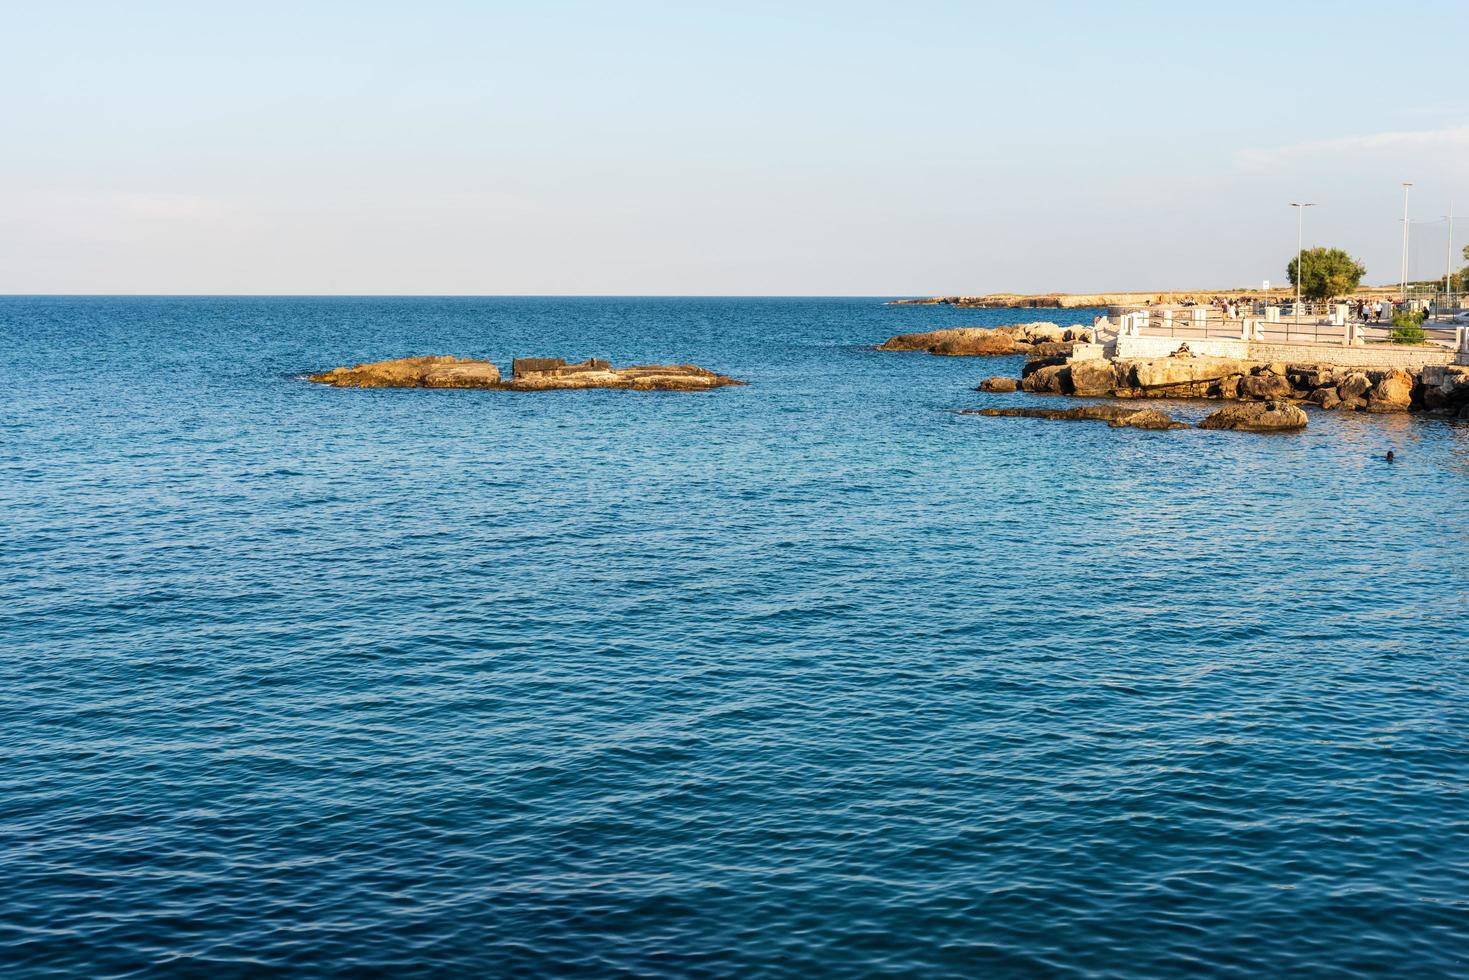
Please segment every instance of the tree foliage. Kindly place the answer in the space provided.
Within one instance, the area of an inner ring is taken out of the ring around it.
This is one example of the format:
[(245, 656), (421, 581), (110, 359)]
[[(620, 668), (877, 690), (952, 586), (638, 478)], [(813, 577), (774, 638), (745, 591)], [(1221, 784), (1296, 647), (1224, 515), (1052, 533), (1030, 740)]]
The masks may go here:
[[(1348, 294), (1356, 289), (1365, 275), (1365, 267), (1342, 249), (1317, 247), (1305, 251), (1301, 257), (1305, 275), (1301, 281), (1301, 292), (1305, 299), (1324, 299)], [(1287, 267), (1287, 277), (1293, 287), (1297, 282), (1297, 258), (1292, 258)]]

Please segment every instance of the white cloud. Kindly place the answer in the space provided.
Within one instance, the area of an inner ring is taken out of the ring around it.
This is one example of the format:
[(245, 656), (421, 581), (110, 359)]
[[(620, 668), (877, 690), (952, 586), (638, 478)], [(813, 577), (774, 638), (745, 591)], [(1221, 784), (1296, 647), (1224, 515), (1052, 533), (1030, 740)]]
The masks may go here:
[(1244, 149), (1235, 154), (1238, 166), (1248, 168), (1260, 168), (1309, 157), (1380, 150), (1469, 147), (1469, 125), (1432, 130), (1408, 131), (1394, 131), (1293, 144), (1272, 148)]

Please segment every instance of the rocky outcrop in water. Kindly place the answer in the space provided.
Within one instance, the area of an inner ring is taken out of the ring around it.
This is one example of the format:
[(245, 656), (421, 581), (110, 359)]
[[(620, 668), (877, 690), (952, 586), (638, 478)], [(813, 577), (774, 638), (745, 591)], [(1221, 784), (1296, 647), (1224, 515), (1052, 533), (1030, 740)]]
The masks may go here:
[(1019, 389), (1019, 382), (1013, 378), (996, 376), (985, 380), (978, 385), (976, 390), (995, 393), (1013, 393)]
[(1297, 406), (1284, 401), (1238, 403), (1217, 410), (1199, 423), (1199, 427), (1205, 429), (1221, 429), (1252, 432), (1288, 431), (1307, 427), (1308, 421), (1306, 413)]
[(993, 328), (951, 328), (894, 336), (877, 348), (886, 351), (921, 351), (944, 356), (995, 356), (1021, 354), (1032, 354), (1040, 356), (1057, 356), (1070, 354), (1076, 343), (1093, 341), (1095, 335), (1092, 328), (1076, 325), (1064, 328), (1050, 321), (998, 326)]
[(523, 358), (513, 361), (511, 380), (505, 381), (496, 365), (487, 361), (445, 356), (421, 356), (366, 363), (309, 375), (309, 381), (339, 387), (374, 388), (471, 388), (522, 391), (539, 391), (584, 388), (611, 388), (650, 391), (695, 391), (745, 383), (693, 365), (647, 365), (613, 369), (608, 361), (593, 359), (572, 365), (559, 358)]
[(965, 410), (960, 413), (991, 417), (1013, 417), (1071, 421), (1104, 421), (1114, 428), (1127, 427), (1163, 430), (1181, 428), (1188, 428), (1186, 424), (1176, 421), (1161, 411), (1103, 404), (1082, 406), (1069, 409), (1016, 408)]
[(533, 391), (585, 388), (612, 388), (647, 391), (683, 391), (704, 390), (745, 383), (693, 365), (644, 365), (613, 369), (607, 361), (594, 359), (571, 365), (562, 359), (532, 359), (518, 359), (512, 363), (512, 380), (504, 386), (510, 390)]
[(498, 388), (501, 383), (501, 374), (493, 363), (449, 356), (424, 356), (403, 358), (359, 364), (352, 367), (342, 367), (311, 375), (309, 381), (340, 387), (371, 388)]

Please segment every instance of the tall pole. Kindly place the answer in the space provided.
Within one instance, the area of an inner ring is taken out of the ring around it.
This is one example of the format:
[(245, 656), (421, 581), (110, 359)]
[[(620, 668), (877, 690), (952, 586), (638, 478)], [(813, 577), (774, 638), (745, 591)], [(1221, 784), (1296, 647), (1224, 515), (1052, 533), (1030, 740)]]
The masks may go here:
[(1407, 303), (1406, 281), (1408, 262), (1409, 224), (1408, 210), (1409, 188), (1414, 185), (1410, 182), (1403, 182), (1404, 196), (1403, 224), (1402, 229), (1402, 250), (1400, 288), (1402, 305), (1405, 311)]
[(1294, 317), (1297, 327), (1299, 326), (1302, 298), (1303, 260), (1303, 220), (1304, 210), (1315, 204), (1291, 202), (1291, 206), (1298, 210), (1298, 251), (1295, 280), (1296, 294)]
[(1451, 197), (1450, 206), (1446, 218), (1447, 222), (1446, 243), (1446, 260), (1445, 293), (1443, 307), (1440, 315), (1452, 309), (1453, 271), (1452, 247), (1453, 237), (1453, 201)]

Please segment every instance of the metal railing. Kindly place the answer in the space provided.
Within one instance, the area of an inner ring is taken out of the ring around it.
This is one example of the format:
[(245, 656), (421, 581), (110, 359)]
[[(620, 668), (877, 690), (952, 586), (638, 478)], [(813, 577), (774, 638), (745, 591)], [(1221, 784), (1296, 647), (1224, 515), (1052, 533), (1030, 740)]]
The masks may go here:
[[(1267, 307), (1262, 304), (1242, 305), (1234, 318), (1217, 306), (1138, 306), (1109, 308), (1107, 318), (1110, 324), (1135, 331), (1140, 336), (1167, 337), (1183, 341), (1217, 339), (1303, 344), (1345, 345), (1351, 343), (1381, 343), (1391, 341), (1390, 314), (1385, 310), (1380, 320), (1369, 305), (1370, 316), (1365, 320), (1357, 316), (1352, 306), (1342, 309), (1341, 304), (1303, 303), (1298, 315), (1293, 307)], [(1447, 320), (1439, 321), (1430, 320), (1423, 326), (1430, 342), (1454, 347), (1456, 327), (1465, 325)]]

